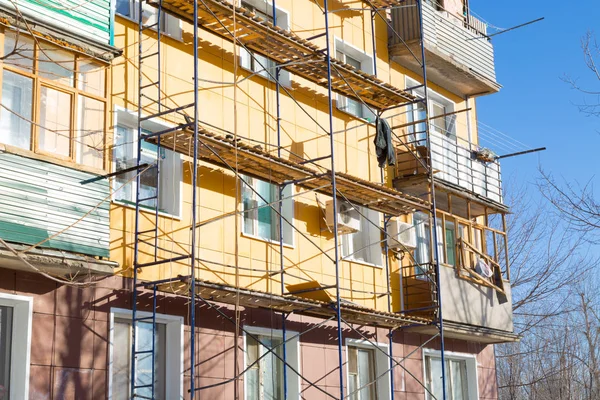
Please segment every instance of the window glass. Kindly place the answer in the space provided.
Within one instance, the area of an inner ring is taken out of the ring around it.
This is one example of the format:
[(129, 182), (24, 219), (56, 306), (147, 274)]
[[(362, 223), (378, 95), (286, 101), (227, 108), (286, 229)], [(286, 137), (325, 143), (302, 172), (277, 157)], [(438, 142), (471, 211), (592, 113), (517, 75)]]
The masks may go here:
[[(283, 363), (275, 354), (282, 358), (282, 339), (254, 334), (259, 339), (258, 341), (249, 335), (246, 337), (247, 365), (250, 368), (248, 372), (247, 395), (247, 400), (268, 400), (283, 399)], [(269, 349), (275, 349), (270, 353)], [(256, 362), (260, 356), (260, 361)]]
[(41, 91), (40, 123), (39, 132), (39, 146), (40, 150), (67, 157), (70, 155), (71, 116), (69, 112), (65, 112), (65, 110), (71, 110), (72, 95), (48, 87), (42, 86)]
[(49, 80), (69, 86), (73, 86), (74, 81), (75, 59), (74, 54), (44, 42), (39, 42), (40, 46), (38, 60), (38, 68), (40, 76)]
[(10, 400), (10, 390), (11, 358), (13, 319), (13, 308), (6, 306), (0, 306), (0, 399), (6, 400)]
[(342, 236), (342, 248), (343, 256), (348, 259), (367, 263), (382, 266), (381, 232), (380, 227), (381, 221), (381, 217), (379, 212), (363, 207), (356, 206), (358, 212), (356, 214), (360, 220), (360, 230), (354, 233), (348, 234)]
[(447, 221), (445, 230), (446, 238), (446, 246), (447, 260), (447, 264), (455, 266), (456, 264), (456, 243), (454, 223), (448, 222)]
[[(338, 94), (337, 108), (341, 110), (360, 118), (364, 118), (363, 105), (359, 100), (352, 99)], [(357, 69), (361, 70), (362, 65), (361, 61), (355, 58), (350, 56), (339, 50), (336, 50), (336, 59)]]
[(433, 129), (440, 133), (445, 134), (449, 133), (447, 129), (447, 123), (446, 117), (433, 118), (433, 117), (437, 117), (443, 115), (447, 113), (446, 107), (438, 103), (433, 102), (432, 105), (432, 111), (433, 115), (432, 116), (433, 119), (431, 120)]
[[(142, 397), (166, 400), (166, 324), (157, 323), (154, 336), (151, 322), (137, 322), (137, 351), (143, 351), (152, 350), (152, 342), (153, 336), (155, 349), (154, 366), (152, 362), (152, 353), (138, 354), (136, 365), (136, 386), (152, 385), (152, 374), (154, 369), (154, 397), (152, 397), (152, 387), (138, 388), (136, 394)], [(124, 400), (129, 399), (130, 391), (131, 342), (132, 328), (131, 319), (115, 318), (114, 327), (112, 371), (112, 399), (117, 400)]]
[(92, 60), (80, 60), (78, 64), (79, 71), (78, 78), (78, 89), (89, 93), (103, 97), (105, 94), (105, 67), (100, 64), (95, 62)]
[(133, 16), (131, 12), (131, 0), (116, 0), (116, 13), (123, 16), (132, 18), (131, 17)]
[(33, 70), (34, 51), (34, 42), (32, 38), (21, 34), (17, 35), (16, 32), (5, 30), (4, 39), (4, 50), (3, 55), (8, 58), (3, 60), (6, 64), (26, 70), (31, 71)]
[[(445, 363), (446, 383), (445, 381), (447, 399), (452, 400), (469, 400), (469, 384), (467, 368), (467, 360), (463, 359), (457, 359), (446, 356)], [(426, 356), (425, 360), (426, 368), (427, 387), (436, 398), (442, 398), (442, 367), (441, 358), (436, 356)]]
[[(181, 39), (182, 33), (179, 21), (177, 18), (162, 11), (160, 18), (160, 28), (161, 32), (177, 39)], [(131, 19), (138, 23), (139, 3), (135, 0), (116, 0), (115, 5), (115, 10), (117, 14)], [(158, 9), (144, 1), (142, 5), (142, 21), (145, 26), (156, 29), (155, 23), (156, 24), (158, 17)]]
[[(174, 215), (179, 215), (180, 209), (180, 184), (182, 177), (182, 162), (179, 154), (164, 148), (157, 153), (157, 146), (147, 142), (143, 142), (142, 147), (140, 164), (147, 164), (152, 166), (143, 172), (140, 177), (140, 199), (148, 199), (140, 203), (144, 207), (155, 208), (157, 203), (156, 194), (160, 183), (158, 203), (159, 211)], [(116, 172), (137, 166), (137, 128), (117, 124), (115, 131), (115, 144), (113, 152)], [(115, 193), (115, 200), (131, 204), (135, 204), (136, 188), (135, 170), (117, 175), (114, 182), (114, 191), (124, 185), (123, 187)], [(160, 165), (160, 175), (155, 167), (157, 161)], [(144, 130), (145, 134), (151, 131)]]
[(33, 100), (32, 89), (32, 79), (23, 76), (4, 69), (2, 84), (2, 107), (0, 111), (0, 142), (26, 149), (30, 149), (31, 135), (32, 104)]
[(377, 385), (375, 381), (375, 357), (374, 350), (349, 346), (348, 351), (349, 397), (352, 400), (377, 400)]
[[(22, 32), (18, 36), (15, 32), (5, 31), (3, 53), (8, 55), (14, 53), (1, 63), (2, 72), (2, 99), (0, 113), (0, 143), (48, 155), (53, 155), (97, 169), (105, 168), (104, 162), (106, 107), (105, 89), (106, 69), (103, 65), (84, 56), (48, 43), (41, 39), (36, 41)], [(84, 93), (80, 96), (75, 89), (75, 66), (77, 60), (79, 68), (77, 88)], [(31, 77), (14, 68), (17, 68), (35, 76)], [(89, 97), (96, 96), (96, 100)]]
[(78, 148), (77, 152), (78, 162), (82, 164), (97, 168), (103, 168), (104, 162), (103, 158), (104, 152), (104, 146), (105, 104), (106, 103), (79, 95), (79, 128), (77, 134), (77, 144)]
[[(271, 241), (279, 241), (279, 229), (280, 217), (277, 211), (279, 211), (279, 186), (258, 179), (247, 177), (243, 177), (247, 184), (242, 183), (242, 196), (244, 212), (243, 217), (243, 233)], [(292, 196), (293, 189), (293, 185), (287, 185), (283, 190), (282, 194), (284, 199), (281, 203), (281, 213), (284, 218), (283, 223), (283, 242), (290, 245), (293, 244), (293, 228), (287, 221), (292, 221), (293, 217), (293, 199), (289, 197)], [(268, 205), (272, 204), (273, 208)]]

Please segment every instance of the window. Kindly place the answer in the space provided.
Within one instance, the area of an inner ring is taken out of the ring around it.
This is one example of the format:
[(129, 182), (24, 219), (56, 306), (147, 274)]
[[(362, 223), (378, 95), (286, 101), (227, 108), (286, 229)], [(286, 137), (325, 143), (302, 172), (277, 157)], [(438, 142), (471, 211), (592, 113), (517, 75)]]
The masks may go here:
[[(455, 111), (455, 104), (448, 99), (429, 89), (428, 99), (429, 103), (430, 126), (432, 133), (437, 133), (455, 142), (456, 138), (455, 126), (456, 124), (456, 115), (441, 116)], [(426, 146), (426, 122), (420, 122), (408, 127), (409, 133), (412, 136), (411, 141), (415, 141), (415, 145), (422, 146)], [(423, 103), (410, 104), (408, 115), (407, 113), (408, 122), (424, 121), (427, 116)], [(415, 80), (407, 78), (406, 83), (407, 88), (421, 85)], [(412, 93), (420, 97), (424, 97), (424, 91), (421, 89), (415, 89)]]
[[(182, 38), (182, 31), (179, 19), (163, 11), (160, 16), (160, 29), (162, 33), (179, 40)], [(137, 23), (138, 21), (139, 4), (137, 0), (116, 0), (115, 5), (117, 14), (130, 19)], [(142, 21), (145, 26), (151, 26), (157, 23), (158, 16), (158, 8), (155, 7), (144, 1), (142, 2)]]
[[(182, 355), (183, 347), (182, 335), (183, 321), (180, 317), (156, 314), (156, 330), (153, 336), (152, 321), (137, 321), (136, 344), (137, 351), (143, 351), (152, 350), (152, 343), (154, 338), (154, 365), (152, 365), (152, 353), (145, 353), (137, 355), (136, 370), (136, 386), (150, 385), (152, 381), (152, 375), (154, 370), (154, 399), (161, 400), (178, 398), (182, 397), (183, 359)], [(112, 309), (111, 318), (110, 363), (110, 386), (109, 399), (114, 400), (129, 399), (131, 388), (130, 384), (131, 364), (132, 318), (129, 310)], [(152, 397), (152, 387), (146, 387), (135, 390), (137, 395), (148, 398)], [(139, 312), (137, 316), (142, 317), (152, 316), (151, 314)]]
[[(245, 362), (248, 369), (245, 381), (245, 400), (284, 400), (284, 395), (283, 375), (284, 363), (276, 356), (283, 357), (283, 336), (282, 331), (253, 327), (245, 327), (246, 332), (245, 336)], [(286, 360), (297, 372), (299, 361), (299, 342), (297, 337), (286, 343)], [(286, 373), (288, 381), (287, 386), (289, 399), (300, 399), (300, 387), (299, 376), (288, 367)], [(287, 340), (298, 334), (288, 331), (286, 336)], [(269, 352), (270, 348), (274, 352)]]
[(348, 382), (348, 390), (350, 399), (355, 400), (373, 400), (377, 399), (377, 388), (375, 382), (375, 358), (373, 349), (360, 348), (353, 346), (348, 346), (348, 373), (349, 377)]
[[(452, 400), (474, 400), (478, 398), (477, 380), (476, 371), (477, 368), (475, 356), (471, 355), (446, 352), (445, 357), (446, 389), (447, 399)], [(442, 398), (442, 366), (440, 352), (426, 349), (424, 349), (424, 357), (426, 384), (429, 391), (437, 398)], [(428, 399), (433, 398), (428, 395)]]
[(7, 400), (27, 399), (28, 395), (31, 333), (32, 309), (33, 299), (29, 297), (4, 294), (0, 294), (0, 399)]
[[(247, 235), (270, 241), (279, 242), (279, 229), (280, 217), (276, 210), (279, 211), (279, 186), (255, 178), (247, 177), (242, 177), (247, 184), (242, 182), (243, 218), (243, 233)], [(294, 214), (294, 205), (292, 197), (293, 185), (286, 185), (282, 192), (281, 214), (284, 218), (283, 223), (283, 243), (287, 245), (293, 245), (293, 227), (287, 221), (292, 222)], [(269, 206), (268, 204), (272, 204), (275, 210)]]
[(348, 381), (347, 395), (350, 400), (390, 400), (390, 375), (389, 371), (390, 363), (387, 355), (389, 346), (381, 344), (371, 344), (371, 342), (352, 339), (348, 339), (346, 352)]
[(106, 78), (106, 66), (93, 60), (86, 56), (76, 54), (40, 40), (37, 45), (29, 36), (5, 30), (3, 54), (6, 58), (2, 66), (2, 92), (0, 116), (0, 142), (5, 144), (70, 161), (97, 169), (104, 169), (106, 107), (107, 103), (105, 82)]
[[(335, 49), (336, 59), (341, 62), (363, 71), (369, 74), (373, 74), (373, 58), (359, 49), (352, 46), (336, 38), (335, 41)], [(337, 96), (337, 108), (356, 117), (365, 119), (369, 121), (375, 121), (375, 116), (361, 101), (340, 95)]]
[(343, 257), (349, 260), (367, 263), (378, 266), (382, 266), (381, 227), (381, 213), (364, 207), (357, 206), (358, 212), (366, 217), (360, 216), (360, 231), (342, 236), (342, 251)]
[[(417, 241), (417, 247), (415, 251), (415, 259), (417, 266), (417, 273), (424, 273), (427, 267), (425, 264), (430, 263), (430, 224), (428, 215), (421, 212), (413, 214), (413, 223), (416, 229)], [(446, 221), (445, 227), (442, 231), (442, 220), (438, 217), (437, 226), (437, 230), (438, 250), (440, 262), (455, 266), (456, 264), (456, 240), (455, 227), (453, 221)], [(444, 253), (444, 234), (446, 239), (446, 256)]]
[[(240, 63), (241, 67), (256, 73), (265, 78), (272, 80), (275, 76), (277, 63), (269, 58), (259, 54), (248, 52), (245, 48), (240, 48)], [(262, 19), (273, 23), (273, 12), (272, 5), (263, 0), (241, 0), (241, 6), (254, 13)], [(284, 29), (289, 29), (289, 14), (280, 8), (276, 7), (277, 26)], [(291, 76), (288, 71), (280, 70), (279, 79), (280, 83), (285, 86), (291, 86)]]
[[(179, 154), (165, 148), (161, 148), (159, 153), (157, 146), (143, 141), (140, 164), (155, 165), (145, 171), (140, 177), (139, 198), (146, 201), (140, 201), (141, 207), (155, 210), (157, 203), (156, 195), (158, 190), (158, 205), (159, 211), (173, 216), (180, 216), (182, 169), (182, 161)], [(130, 112), (119, 108), (116, 113), (117, 119), (115, 126), (115, 143), (113, 155), (116, 172), (137, 166), (137, 113)], [(126, 185), (114, 194), (114, 200), (128, 204), (135, 204), (136, 198), (136, 182), (134, 178), (137, 172), (135, 170), (117, 175), (113, 183), (114, 190)], [(150, 120), (143, 123), (142, 128), (144, 133), (156, 132), (168, 128), (162, 123)], [(154, 167), (158, 163), (160, 169)]]

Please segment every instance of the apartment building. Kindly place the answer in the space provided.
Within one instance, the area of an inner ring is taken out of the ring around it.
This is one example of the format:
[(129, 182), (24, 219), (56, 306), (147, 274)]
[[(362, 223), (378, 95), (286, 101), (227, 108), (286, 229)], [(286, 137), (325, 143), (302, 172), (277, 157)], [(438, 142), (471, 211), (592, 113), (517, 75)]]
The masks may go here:
[(476, 97), (497, 92), (493, 51), (483, 23), (472, 16), (465, 0), (426, 1), (364, 0), (201, 0), (45, 2), (0, 0), (2, 90), (0, 118), (0, 399), (126, 399), (130, 398), (285, 399), (497, 399), (493, 344), (519, 340), (513, 332), (509, 266), (500, 167), (492, 152), (478, 147)]

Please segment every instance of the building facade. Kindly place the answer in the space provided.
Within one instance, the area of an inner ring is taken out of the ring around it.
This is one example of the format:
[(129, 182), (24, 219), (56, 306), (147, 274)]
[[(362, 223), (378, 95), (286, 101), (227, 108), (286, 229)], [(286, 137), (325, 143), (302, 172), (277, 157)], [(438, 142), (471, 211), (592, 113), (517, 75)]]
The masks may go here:
[(492, 45), (481, 22), (474, 18), (464, 0), (422, 1), (198, 0), (163, 0), (157, 3), (128, 0), (74, 2), (0, 1), (1, 82), (0, 141), (0, 399), (188, 399), (440, 399), (471, 399), (497, 399), (494, 344), (518, 340), (513, 333), (509, 262), (500, 168), (493, 152), (478, 146), (476, 97), (497, 92)]

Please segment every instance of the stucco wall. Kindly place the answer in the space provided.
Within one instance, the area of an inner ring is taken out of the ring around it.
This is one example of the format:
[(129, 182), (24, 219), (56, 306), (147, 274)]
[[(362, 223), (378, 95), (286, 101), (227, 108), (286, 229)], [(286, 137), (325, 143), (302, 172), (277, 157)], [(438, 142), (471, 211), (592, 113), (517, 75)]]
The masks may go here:
[(490, 288), (457, 278), (455, 269), (443, 267), (440, 270), (441, 291), (444, 308), (444, 319), (447, 320), (471, 325), (491, 328), (509, 332), (513, 331), (512, 301), (510, 284), (505, 282), (505, 290), (509, 301), (500, 305), (495, 289)]

